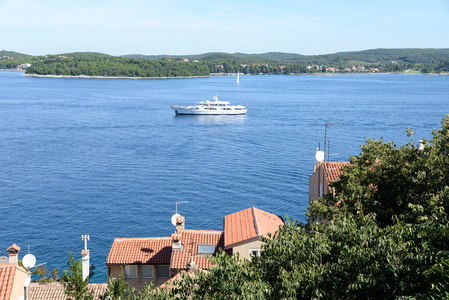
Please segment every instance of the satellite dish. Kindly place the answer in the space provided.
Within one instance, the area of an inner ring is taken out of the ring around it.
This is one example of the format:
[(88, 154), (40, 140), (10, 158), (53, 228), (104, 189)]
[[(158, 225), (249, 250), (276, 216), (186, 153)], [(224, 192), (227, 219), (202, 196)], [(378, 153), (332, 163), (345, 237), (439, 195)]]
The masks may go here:
[(29, 269), (35, 266), (36, 262), (36, 259), (34, 255), (30, 254), (27, 254), (23, 257), (22, 261), (22, 265), (27, 269)]
[(174, 225), (172, 226), (176, 226), (176, 219), (178, 216), (182, 216), (181, 215), (176, 213), (174, 214), (173, 214), (171, 218), (171, 223)]
[(317, 151), (315, 155), (316, 161), (321, 162), (323, 162), (325, 157), (325, 152), (323, 151)]

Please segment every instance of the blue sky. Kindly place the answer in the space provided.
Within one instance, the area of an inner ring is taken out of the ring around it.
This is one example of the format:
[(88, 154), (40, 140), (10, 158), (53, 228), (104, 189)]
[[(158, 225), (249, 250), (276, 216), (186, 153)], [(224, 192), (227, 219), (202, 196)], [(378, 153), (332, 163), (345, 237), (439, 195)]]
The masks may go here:
[(113, 55), (134, 54), (156, 55), (199, 54), (207, 52), (227, 52), (260, 53), (276, 51), (309, 55), (382, 48), (449, 48), (449, 0), (366, 0), (362, 1), (336, 0), (280, 0), (276, 1), (254, 0), (192, 1), (172, 0), (157, 1), (149, 0), (129, 0), (125, 1), (107, 0), (0, 0), (0, 48), (33, 55), (53, 54), (82, 51), (102, 52)]

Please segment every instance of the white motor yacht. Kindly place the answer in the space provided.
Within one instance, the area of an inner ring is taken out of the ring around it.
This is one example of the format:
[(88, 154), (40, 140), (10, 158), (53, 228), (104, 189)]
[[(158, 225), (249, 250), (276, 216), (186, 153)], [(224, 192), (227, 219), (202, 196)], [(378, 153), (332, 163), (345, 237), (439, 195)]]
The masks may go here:
[(213, 96), (214, 101), (210, 101), (208, 100), (204, 101), (200, 101), (196, 106), (171, 106), (177, 115), (244, 115), (247, 111), (247, 107), (242, 105), (233, 105), (228, 101), (222, 101), (218, 100), (218, 96)]

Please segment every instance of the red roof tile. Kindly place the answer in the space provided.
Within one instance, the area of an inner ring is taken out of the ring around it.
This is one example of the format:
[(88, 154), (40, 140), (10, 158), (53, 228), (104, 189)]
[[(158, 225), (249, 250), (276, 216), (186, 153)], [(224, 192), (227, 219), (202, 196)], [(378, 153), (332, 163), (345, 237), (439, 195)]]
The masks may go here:
[(348, 162), (324, 162), (323, 165), (325, 172), (325, 176), (327, 177), (328, 181), (328, 182), (332, 182), (336, 180), (342, 173), (342, 169), (343, 167), (348, 165), (350, 163)]
[(118, 265), (131, 264), (170, 264), (170, 259), (172, 247), (172, 237), (151, 237), (149, 238), (118, 238), (114, 240), (109, 253), (106, 264), (111, 265), (120, 264)]
[(13, 287), (15, 274), (17, 266), (14, 264), (3, 264), (5, 265), (0, 265), (0, 300), (10, 300), (11, 295)]
[(254, 239), (258, 239), (262, 236), (267, 236), (267, 234), (276, 232), (280, 226), (284, 224), (283, 219), (279, 216), (273, 214), (253, 207), (225, 216), (224, 221), (224, 243), (226, 249), (231, 248), (239, 243)]
[[(53, 284), (43, 284), (45, 285), (37, 284), (32, 284), (30, 290), (30, 299), (35, 300), (67, 300), (67, 295), (65, 294), (63, 285), (59, 283), (55, 283)], [(98, 284), (89, 284), (88, 289), (94, 293), (94, 299), (99, 299), (99, 297), (103, 295), (106, 291), (107, 285), (106, 283), (100, 283)]]
[(212, 265), (209, 259), (209, 255), (202, 254), (198, 254), (198, 245), (214, 245), (215, 249), (214, 254), (218, 252), (219, 250), (224, 248), (224, 244), (223, 231), (195, 230), (189, 230), (183, 229), (178, 231), (181, 235), (181, 244), (183, 245), (183, 249), (173, 251), (171, 263), (171, 269), (187, 269), (187, 265), (191, 260), (192, 256), (194, 261), (200, 269), (208, 269)]

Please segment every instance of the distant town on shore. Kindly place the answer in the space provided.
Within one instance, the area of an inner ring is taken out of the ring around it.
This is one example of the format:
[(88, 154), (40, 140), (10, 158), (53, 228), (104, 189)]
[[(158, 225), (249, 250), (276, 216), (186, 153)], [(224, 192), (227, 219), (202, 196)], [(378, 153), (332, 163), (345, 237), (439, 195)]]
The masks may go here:
[(396, 73), (449, 74), (449, 49), (373, 49), (364, 51), (344, 52), (322, 55), (303, 55), (290, 53), (274, 52), (255, 54), (234, 53), (232, 54), (215, 52), (196, 55), (145, 55), (135, 54), (116, 56), (93, 52), (79, 52), (33, 56), (12, 51), (0, 50), (0, 69), (25, 71), (27, 75), (38, 76), (84, 77), (151, 78), (205, 76), (238, 73), (252, 75), (280, 74), (284, 75), (305, 74)]

